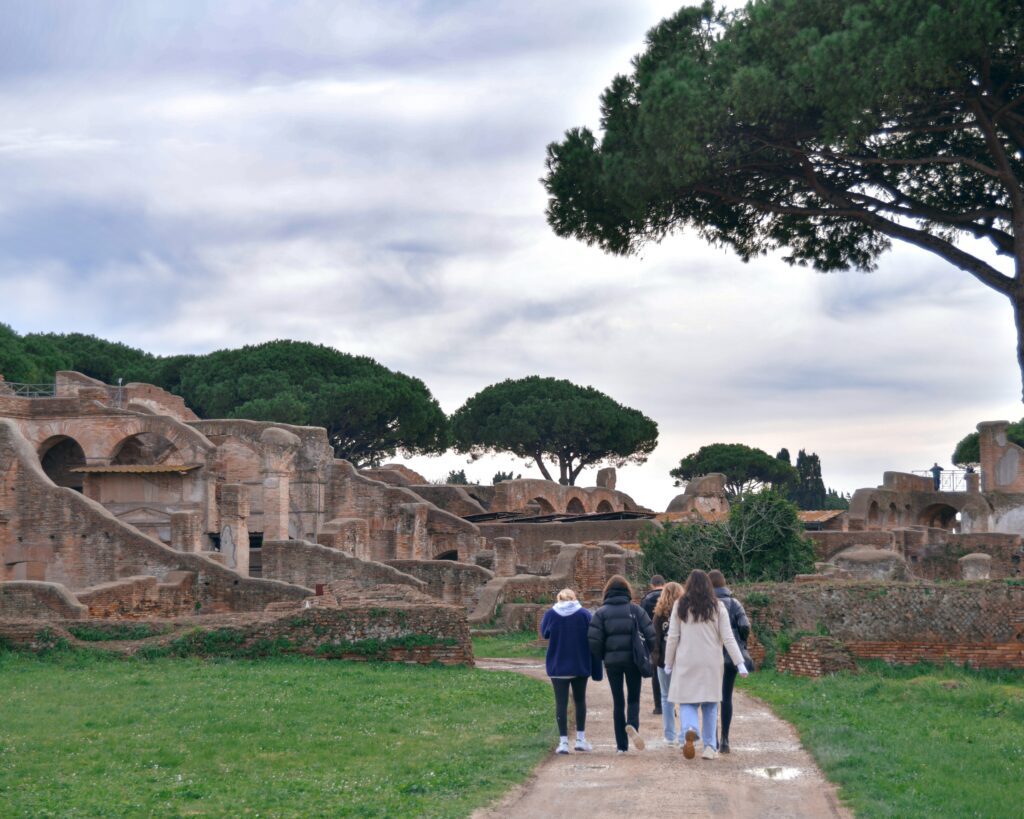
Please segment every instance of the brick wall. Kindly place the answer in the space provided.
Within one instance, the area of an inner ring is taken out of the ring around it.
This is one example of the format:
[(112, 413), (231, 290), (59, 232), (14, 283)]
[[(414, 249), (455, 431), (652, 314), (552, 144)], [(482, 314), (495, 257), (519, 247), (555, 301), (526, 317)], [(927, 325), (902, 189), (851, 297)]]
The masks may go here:
[(297, 653), (326, 659), (375, 660), (410, 663), (437, 663), (452, 665), (473, 663), (472, 647), (464, 609), (439, 602), (405, 587), (383, 586), (362, 596), (347, 590), (342, 598), (329, 595), (311, 598), (298, 605), (275, 604), (273, 612), (221, 615), (152, 621), (161, 633), (158, 637), (124, 643), (81, 643), (57, 623), (0, 620), (0, 638), (26, 650), (42, 650), (61, 638), (73, 646), (127, 653), (199, 654), (205, 656), (260, 656), (277, 653)]
[(851, 657), (849, 649), (839, 641), (829, 637), (803, 637), (792, 644), (788, 652), (777, 660), (776, 667), (778, 671), (799, 676), (818, 677), (842, 671), (856, 670), (856, 666)]
[(426, 585), (426, 591), (434, 597), (449, 603), (470, 608), (475, 605), (482, 587), (494, 577), (494, 573), (480, 566), (445, 560), (395, 560), (386, 563), (402, 572), (422, 580)]
[(545, 546), (545, 541), (559, 541), (566, 543), (596, 544), (605, 541), (614, 542), (628, 548), (638, 549), (639, 534), (644, 528), (653, 526), (660, 528), (661, 524), (652, 520), (637, 519), (616, 521), (586, 521), (563, 523), (481, 523), (478, 528), (488, 544), (496, 537), (512, 537), (515, 542), (518, 563), (532, 573), (544, 573), (549, 572), (553, 555)]
[(358, 559), (336, 549), (305, 541), (264, 541), (261, 549), (262, 565), (262, 577), (300, 585), (310, 590), (316, 585), (345, 580), (362, 585), (374, 585), (382, 583), (405, 585), (426, 591), (426, 583), (391, 566), (378, 562)]
[(0, 582), (0, 620), (6, 619), (71, 620), (84, 619), (87, 615), (87, 608), (64, 587), (58, 584), (32, 581)]
[(304, 598), (310, 590), (278, 582), (244, 577), (200, 555), (177, 552), (123, 524), (100, 505), (70, 489), (56, 487), (44, 476), (34, 452), (10, 420), (0, 418), (0, 508), (6, 510), (8, 520), (0, 529), (0, 578), (11, 579), (10, 555), (29, 555), (41, 576), (33, 578), (62, 584), (73, 591), (132, 576), (152, 576), (163, 580), (170, 572), (185, 571), (194, 574), (195, 597), (204, 611), (260, 611), (271, 601)]
[(195, 614), (197, 599), (194, 573), (188, 572), (173, 572), (162, 583), (152, 576), (129, 577), (102, 584), (75, 593), (78, 601), (87, 607), (89, 617), (103, 619), (138, 619), (159, 617), (166, 618)]
[(1024, 667), (1024, 588), (1000, 580), (950, 583), (915, 582), (911, 583), (847, 582), (804, 584), (757, 584), (734, 589), (752, 621), (754, 633), (767, 640), (782, 630), (791, 634), (824, 632), (845, 644), (855, 656), (884, 658), (894, 662), (916, 662), (922, 660), (965, 662), (1003, 667)]

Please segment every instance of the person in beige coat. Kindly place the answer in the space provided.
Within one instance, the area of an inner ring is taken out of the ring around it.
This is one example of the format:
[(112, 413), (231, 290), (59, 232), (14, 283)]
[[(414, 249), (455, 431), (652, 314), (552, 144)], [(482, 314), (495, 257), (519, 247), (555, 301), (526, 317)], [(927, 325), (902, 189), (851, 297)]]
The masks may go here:
[[(739, 676), (746, 677), (747, 673), (739, 647), (733, 635), (727, 610), (716, 596), (711, 581), (705, 572), (695, 569), (688, 578), (683, 596), (673, 605), (665, 651), (665, 670), (671, 677), (668, 700), (679, 705), (681, 727), (684, 731), (683, 757), (693, 759), (695, 755), (694, 741), (699, 737), (703, 739), (703, 759), (715, 759), (717, 755), (717, 712), (722, 693), (724, 666), (723, 646), (737, 667)], [(698, 733), (698, 706), (702, 715), (703, 730)]]

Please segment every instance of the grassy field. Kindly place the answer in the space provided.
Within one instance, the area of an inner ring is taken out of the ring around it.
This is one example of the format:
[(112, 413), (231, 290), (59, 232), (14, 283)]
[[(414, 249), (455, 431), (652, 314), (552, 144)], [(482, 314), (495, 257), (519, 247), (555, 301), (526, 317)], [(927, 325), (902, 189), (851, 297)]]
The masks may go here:
[(538, 636), (530, 631), (524, 631), (496, 635), (480, 636), (474, 636), (472, 640), (475, 658), (534, 658), (543, 659), (546, 654), (546, 643), (539, 642)]
[(776, 712), (796, 726), (803, 741), (830, 780), (841, 786), (843, 798), (860, 817), (1020, 817), (1024, 808), (1024, 674), (1017, 672), (974, 672), (956, 668), (911, 667), (898, 668), (866, 663), (859, 675), (844, 674), (816, 681), (763, 671), (750, 676), (740, 687), (769, 703)]
[(292, 657), (259, 661), (117, 660), (71, 655), (43, 658), (0, 652), (0, 812), (4, 816), (250, 815), (277, 816), (463, 816), (521, 781), (550, 747), (550, 692), (546, 686), (521, 676), (468, 669), (321, 661)]

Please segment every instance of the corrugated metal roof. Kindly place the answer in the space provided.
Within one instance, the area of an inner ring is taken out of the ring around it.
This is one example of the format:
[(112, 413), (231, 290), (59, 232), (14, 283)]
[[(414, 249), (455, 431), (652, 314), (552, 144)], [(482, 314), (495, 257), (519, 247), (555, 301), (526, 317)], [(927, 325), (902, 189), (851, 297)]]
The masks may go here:
[(833, 519), (843, 514), (845, 510), (802, 510), (798, 512), (799, 519), (805, 523), (822, 523)]
[(200, 468), (202, 464), (157, 464), (153, 465), (115, 465), (76, 467), (68, 470), (75, 473), (94, 474), (168, 474), (179, 473), (183, 474)]

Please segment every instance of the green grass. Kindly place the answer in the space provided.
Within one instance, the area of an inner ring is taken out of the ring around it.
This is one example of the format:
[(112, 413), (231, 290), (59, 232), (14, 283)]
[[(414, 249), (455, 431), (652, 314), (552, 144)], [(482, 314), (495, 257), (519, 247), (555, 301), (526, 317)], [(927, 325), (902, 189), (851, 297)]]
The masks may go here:
[(536, 658), (543, 659), (546, 655), (546, 643), (539, 641), (538, 635), (531, 631), (523, 631), (497, 635), (477, 636), (472, 637), (474, 656), (478, 658)]
[(1024, 672), (974, 672), (954, 667), (890, 667), (880, 663), (865, 664), (860, 674), (842, 674), (818, 680), (788, 676), (769, 671), (752, 674), (741, 687), (769, 703), (779, 715), (792, 723), (828, 778), (840, 786), (842, 797), (860, 817), (1014, 817), (1021, 816), (1024, 774)]
[(523, 779), (549, 748), (550, 691), (543, 684), (518, 675), (469, 669), (328, 661), (288, 656), (261, 661), (181, 659), (123, 660), (73, 653), (44, 657), (0, 652), (0, 803), (2, 816), (240, 816), (464, 816)]

